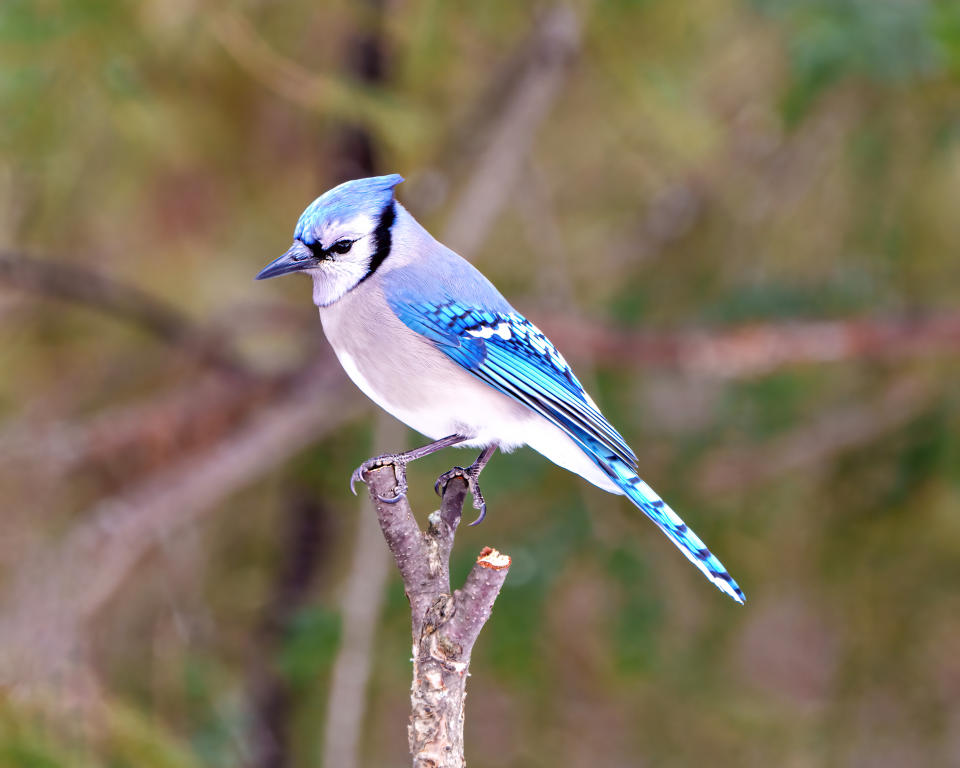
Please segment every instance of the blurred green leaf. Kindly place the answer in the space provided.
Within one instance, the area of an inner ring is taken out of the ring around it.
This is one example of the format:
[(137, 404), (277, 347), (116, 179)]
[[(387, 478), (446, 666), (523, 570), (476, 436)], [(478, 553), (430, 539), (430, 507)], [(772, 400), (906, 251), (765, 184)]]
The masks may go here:
[(279, 663), (285, 677), (298, 688), (316, 682), (320, 672), (331, 664), (339, 646), (341, 625), (339, 613), (318, 605), (300, 611), (288, 627), (280, 656)]
[(883, 83), (905, 83), (935, 73), (940, 65), (935, 35), (934, 6), (929, 2), (903, 2), (899, 0), (752, 0), (760, 10), (783, 22), (786, 30), (793, 74), (793, 83), (784, 99), (783, 112), (788, 123), (794, 124), (802, 118), (819, 95), (830, 86), (848, 75), (863, 75)]
[(934, 33), (942, 48), (947, 65), (955, 75), (960, 75), (960, 5), (954, 0), (937, 0), (934, 4), (934, 13), (932, 25)]
[(647, 565), (637, 552), (623, 548), (615, 548), (608, 554), (607, 565), (608, 571), (619, 586), (622, 596), (616, 619), (615, 641), (614, 645), (618, 667), (625, 674), (636, 675), (648, 672), (659, 664), (657, 644), (658, 635), (663, 619), (664, 603), (653, 591)]

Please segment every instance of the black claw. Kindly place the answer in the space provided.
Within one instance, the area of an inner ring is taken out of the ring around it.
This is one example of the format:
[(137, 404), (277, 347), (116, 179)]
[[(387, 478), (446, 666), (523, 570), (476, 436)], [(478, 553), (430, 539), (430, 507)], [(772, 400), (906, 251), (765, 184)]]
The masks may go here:
[(468, 483), (468, 489), (473, 497), (473, 505), (480, 513), (477, 519), (468, 525), (475, 526), (482, 522), (486, 514), (486, 505), (478, 481), (478, 471), (472, 466), (467, 468), (455, 467), (440, 476), (435, 483), (435, 491), (442, 496), (449, 482), (456, 477), (461, 477)]
[(349, 488), (351, 492), (354, 496), (357, 496), (357, 492), (354, 485), (358, 482), (362, 482), (362, 477), (359, 469), (354, 471), (350, 478), (349, 484)]
[(396, 494), (392, 497), (383, 497), (377, 494), (377, 499), (385, 503), (394, 504), (406, 495), (405, 468), (407, 462), (403, 455), (396, 455), (389, 454), (377, 457), (368, 460), (355, 469), (350, 478), (350, 491), (357, 495), (354, 485), (358, 482), (365, 482), (363, 475), (371, 470), (390, 465), (394, 467), (397, 479)]
[(442, 496), (449, 482), (456, 477), (463, 477), (471, 488), (473, 484), (469, 475), (469, 471), (461, 467), (454, 467), (449, 471), (444, 473), (437, 478), (434, 488), (437, 495)]
[(477, 526), (484, 521), (486, 514), (486, 504), (483, 504), (480, 509), (480, 512), (478, 516), (475, 520), (468, 524), (471, 527)]

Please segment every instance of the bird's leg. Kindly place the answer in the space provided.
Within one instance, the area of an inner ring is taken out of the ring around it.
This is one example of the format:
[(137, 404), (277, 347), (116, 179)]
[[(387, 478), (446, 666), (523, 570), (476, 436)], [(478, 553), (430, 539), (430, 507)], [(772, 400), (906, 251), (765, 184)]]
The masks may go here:
[(408, 463), (464, 441), (466, 437), (459, 434), (454, 434), (417, 448), (405, 452), (393, 454), (386, 454), (369, 459), (363, 463), (352, 473), (350, 481), (350, 489), (356, 495), (354, 488), (355, 483), (364, 482), (363, 474), (374, 469), (389, 465), (394, 466), (397, 481), (396, 494), (392, 497), (376, 496), (381, 502), (390, 503), (395, 503), (407, 493), (407, 486), (405, 468)]
[(474, 463), (467, 468), (455, 467), (440, 476), (435, 483), (435, 490), (441, 497), (448, 483), (455, 477), (462, 477), (467, 483), (473, 499), (473, 505), (480, 513), (477, 519), (468, 525), (475, 526), (482, 522), (486, 514), (486, 505), (478, 481), (479, 475), (499, 446), (495, 443), (486, 447)]

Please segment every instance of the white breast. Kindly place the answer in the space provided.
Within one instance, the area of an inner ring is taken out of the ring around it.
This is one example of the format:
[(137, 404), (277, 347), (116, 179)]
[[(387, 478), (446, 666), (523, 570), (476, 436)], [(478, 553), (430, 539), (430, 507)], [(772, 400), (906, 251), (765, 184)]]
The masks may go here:
[(319, 309), (324, 330), (344, 370), (361, 391), (382, 408), (413, 429), (434, 440), (456, 433), (469, 437), (462, 446), (483, 447), (496, 442), (505, 452), (526, 444), (554, 462), (609, 492), (621, 492), (566, 433), (529, 408), (481, 381), (438, 350), (427, 340), (404, 325), (392, 312), (375, 286), (363, 284), (332, 306)]

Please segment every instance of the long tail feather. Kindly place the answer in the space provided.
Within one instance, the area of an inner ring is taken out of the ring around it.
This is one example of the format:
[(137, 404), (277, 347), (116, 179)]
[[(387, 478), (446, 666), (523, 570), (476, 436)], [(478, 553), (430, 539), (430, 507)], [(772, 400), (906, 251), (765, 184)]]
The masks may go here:
[(634, 469), (617, 458), (609, 456), (601, 457), (593, 454), (594, 460), (623, 491), (628, 498), (655, 523), (680, 550), (716, 587), (740, 604), (745, 603), (745, 595), (721, 563), (707, 548), (702, 541), (683, 521), (636, 473)]

